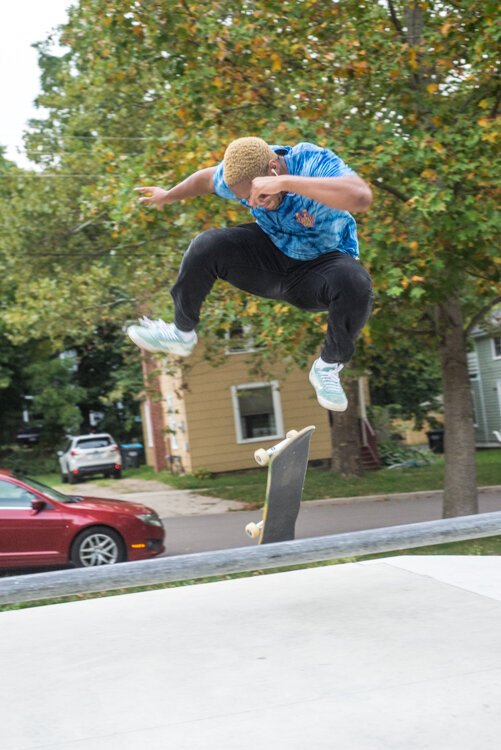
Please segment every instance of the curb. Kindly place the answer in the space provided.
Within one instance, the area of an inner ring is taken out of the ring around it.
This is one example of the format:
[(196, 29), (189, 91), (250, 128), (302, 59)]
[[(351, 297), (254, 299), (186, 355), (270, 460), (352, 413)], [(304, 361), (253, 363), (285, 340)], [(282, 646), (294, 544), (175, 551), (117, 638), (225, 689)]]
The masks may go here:
[[(308, 504), (334, 504), (332, 505), (370, 502), (379, 502), (398, 501), (412, 499), (418, 500), (427, 498), (436, 499), (441, 499), (443, 496), (443, 490), (426, 490), (424, 491), (419, 491), (389, 494), (391, 493), (362, 496), (354, 496), (334, 498), (326, 498), (317, 500), (305, 501)], [(501, 493), (501, 485), (486, 486), (478, 487), (478, 493), (495, 492)]]

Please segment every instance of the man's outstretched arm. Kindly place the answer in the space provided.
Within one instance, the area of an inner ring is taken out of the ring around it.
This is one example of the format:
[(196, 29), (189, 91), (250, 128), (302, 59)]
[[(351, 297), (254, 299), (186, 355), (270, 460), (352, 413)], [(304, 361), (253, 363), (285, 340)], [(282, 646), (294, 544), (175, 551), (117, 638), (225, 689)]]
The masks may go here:
[(139, 202), (143, 204), (161, 208), (165, 205), (169, 205), (177, 201), (209, 194), (214, 192), (214, 187), (213, 176), (217, 167), (210, 167), (195, 172), (183, 181), (172, 188), (168, 190), (155, 186), (138, 187), (134, 189), (141, 194)]

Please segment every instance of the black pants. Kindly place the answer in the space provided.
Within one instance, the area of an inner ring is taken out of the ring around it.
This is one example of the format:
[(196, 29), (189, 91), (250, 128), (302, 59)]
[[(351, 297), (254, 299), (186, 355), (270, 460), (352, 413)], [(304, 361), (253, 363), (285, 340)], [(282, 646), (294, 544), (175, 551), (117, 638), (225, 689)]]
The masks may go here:
[(193, 240), (184, 256), (172, 294), (175, 305), (175, 323), (180, 330), (192, 331), (198, 323), (202, 304), (217, 279), (223, 279), (239, 289), (261, 297), (284, 301), (301, 309), (314, 312), (328, 311), (328, 328), (321, 355), (325, 362), (347, 362), (353, 355), (355, 339), (369, 317), (373, 298), (370, 276), (360, 263), (347, 254), (336, 251), (330, 252), (308, 261), (295, 260), (282, 253), (255, 222), (238, 226), (205, 231)]

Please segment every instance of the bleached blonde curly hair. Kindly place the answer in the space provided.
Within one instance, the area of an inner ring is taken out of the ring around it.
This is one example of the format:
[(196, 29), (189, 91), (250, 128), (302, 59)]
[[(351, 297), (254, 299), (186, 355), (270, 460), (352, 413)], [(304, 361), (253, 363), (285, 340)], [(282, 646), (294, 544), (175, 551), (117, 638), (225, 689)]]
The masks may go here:
[(242, 137), (231, 142), (226, 149), (224, 157), (223, 176), (225, 181), (228, 186), (234, 185), (243, 180), (247, 179), (251, 180), (259, 176), (264, 176), (268, 174), (268, 165), (270, 160), (277, 158), (275, 153), (271, 148), (263, 139), (256, 137)]

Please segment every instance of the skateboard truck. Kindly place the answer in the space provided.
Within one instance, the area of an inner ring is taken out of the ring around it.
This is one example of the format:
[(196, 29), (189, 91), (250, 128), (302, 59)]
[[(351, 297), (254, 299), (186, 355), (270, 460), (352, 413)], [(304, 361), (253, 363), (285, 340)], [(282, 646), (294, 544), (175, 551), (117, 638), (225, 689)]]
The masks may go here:
[(276, 452), (290, 443), (291, 439), (295, 437), (299, 432), (296, 430), (291, 430), (286, 433), (286, 438), (268, 449), (259, 449), (255, 451), (254, 456), (255, 460), (259, 465), (264, 466), (268, 465), (270, 459)]

